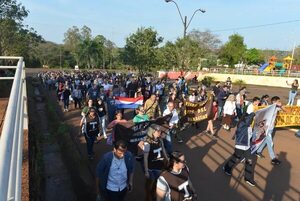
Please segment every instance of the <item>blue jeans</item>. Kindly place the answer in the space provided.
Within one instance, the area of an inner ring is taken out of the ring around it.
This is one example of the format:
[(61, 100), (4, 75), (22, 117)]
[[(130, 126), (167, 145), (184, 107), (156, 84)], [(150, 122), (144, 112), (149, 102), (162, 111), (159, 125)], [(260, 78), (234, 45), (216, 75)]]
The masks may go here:
[(260, 146), (257, 151), (257, 153), (261, 153), (266, 145), (267, 145), (267, 146), (269, 153), (271, 159), (273, 160), (275, 158), (275, 154), (273, 150), (273, 145), (272, 147), (273, 143), (272, 138), (270, 135), (267, 135), (265, 139)]
[(104, 115), (103, 117), (98, 118), (100, 119), (100, 122), (102, 130), (102, 134), (105, 135), (106, 135), (106, 120)]
[(289, 92), (289, 99), (287, 105), (293, 105), (295, 97), (296, 97), (297, 93), (295, 90), (294, 94), (291, 89)]
[(218, 118), (221, 118), (223, 114), (223, 106), (218, 106)]
[(94, 142), (96, 138), (96, 137), (95, 135), (87, 136), (85, 133), (85, 138), (87, 147), (87, 151), (89, 156), (93, 156), (94, 155), (93, 148)]
[(64, 109), (68, 109), (69, 105), (69, 98), (63, 100), (64, 104)]
[(161, 171), (161, 170), (154, 169), (150, 169), (148, 170), (149, 174), (149, 178), (153, 180), (157, 180), (160, 175)]

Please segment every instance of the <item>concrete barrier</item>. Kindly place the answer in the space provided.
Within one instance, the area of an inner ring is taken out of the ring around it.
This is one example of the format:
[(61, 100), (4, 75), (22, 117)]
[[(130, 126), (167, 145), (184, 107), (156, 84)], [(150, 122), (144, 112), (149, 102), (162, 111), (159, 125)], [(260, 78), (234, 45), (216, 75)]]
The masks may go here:
[(230, 77), (233, 83), (238, 80), (242, 80), (247, 84), (253, 85), (270, 86), (276, 87), (291, 88), (286, 83), (287, 80), (290, 84), (296, 79), (299, 79), (295, 77), (279, 77), (252, 75), (229, 74), (222, 74), (212, 73), (208, 73), (204, 75), (201, 76), (209, 76), (215, 78), (215, 81), (225, 82), (228, 77)]

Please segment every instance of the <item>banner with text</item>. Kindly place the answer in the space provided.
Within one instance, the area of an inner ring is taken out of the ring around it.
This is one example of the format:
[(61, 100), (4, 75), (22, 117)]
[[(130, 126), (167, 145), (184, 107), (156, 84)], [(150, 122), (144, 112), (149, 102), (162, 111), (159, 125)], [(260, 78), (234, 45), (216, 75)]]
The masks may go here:
[(213, 114), (212, 110), (213, 104), (213, 96), (211, 95), (209, 95), (206, 101), (200, 102), (199, 103), (185, 102), (185, 117), (184, 121), (190, 122), (192, 123), (202, 121), (204, 120), (213, 118)]
[(121, 123), (117, 124), (114, 129), (115, 129), (114, 133), (115, 135), (114, 137), (115, 141), (122, 140), (126, 141), (128, 144), (128, 150), (132, 152), (133, 154), (137, 154), (138, 150), (137, 146), (140, 141), (144, 140), (147, 134), (148, 129), (152, 124), (156, 124), (161, 126), (162, 128), (162, 132), (166, 132), (169, 128), (169, 121), (170, 121), (172, 117), (172, 112), (171, 114), (161, 117), (158, 118), (154, 120), (137, 123), (136, 124), (130, 121), (131, 122)]
[[(296, 126), (300, 126), (300, 106), (283, 106), (283, 109), (278, 112), (276, 118), (275, 123), (275, 127), (283, 127)], [(265, 107), (258, 107), (258, 111), (259, 110)]]

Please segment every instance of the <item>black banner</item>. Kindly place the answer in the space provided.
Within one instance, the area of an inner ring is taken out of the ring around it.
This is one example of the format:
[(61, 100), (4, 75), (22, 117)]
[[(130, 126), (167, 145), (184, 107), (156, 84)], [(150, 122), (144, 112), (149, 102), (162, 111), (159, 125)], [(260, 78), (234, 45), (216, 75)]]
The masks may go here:
[(193, 123), (195, 122), (199, 122), (208, 119), (212, 119), (213, 117), (212, 106), (213, 108), (213, 96), (211, 95), (210, 94), (206, 100), (202, 102), (196, 103), (189, 102), (185, 102), (185, 113), (184, 111), (185, 117), (185, 121)]
[(161, 126), (162, 128), (162, 132), (166, 132), (169, 128), (169, 122), (172, 118), (172, 114), (170, 114), (165, 116), (157, 118), (158, 119), (143, 122), (137, 123), (136, 124), (132, 122), (120, 123), (115, 126), (115, 133), (114, 131), (115, 137), (115, 141), (122, 140), (126, 141), (128, 144), (128, 150), (132, 152), (133, 154), (137, 154), (138, 150), (137, 146), (140, 141), (144, 140), (147, 134), (148, 129), (152, 124), (156, 124)]

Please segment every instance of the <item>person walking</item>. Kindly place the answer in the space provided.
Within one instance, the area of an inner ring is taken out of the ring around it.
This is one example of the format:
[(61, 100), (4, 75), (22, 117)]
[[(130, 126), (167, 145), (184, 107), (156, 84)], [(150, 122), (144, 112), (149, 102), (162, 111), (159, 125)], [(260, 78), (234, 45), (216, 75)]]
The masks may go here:
[(72, 93), (72, 97), (74, 101), (75, 110), (77, 108), (77, 104), (80, 110), (81, 108), (81, 104), (83, 95), (82, 94), (81, 90), (79, 89), (79, 85), (77, 85), (75, 89), (74, 89)]
[(291, 84), (286, 81), (286, 84), (290, 86), (291, 86), (291, 90), (289, 92), (289, 97), (287, 105), (293, 105), (294, 101), (295, 98), (297, 94), (297, 90), (299, 86), (298, 81), (296, 78)]
[(145, 121), (149, 121), (149, 118), (147, 114), (145, 114), (145, 111), (143, 106), (141, 104), (136, 110), (137, 115), (135, 115), (134, 119), (133, 117), (133, 122), (136, 123), (144, 122)]
[(186, 167), (186, 162), (184, 154), (180, 152), (176, 151), (171, 153), (169, 163), (166, 171), (162, 172), (157, 181), (156, 189), (156, 193), (157, 201), (178, 201), (197, 200), (197, 195), (190, 178), (189, 174), (189, 170), (187, 166)]
[(252, 129), (251, 125), (255, 115), (256, 114), (252, 112), (251, 114), (247, 114), (247, 113), (242, 116), (237, 126), (237, 129), (235, 135), (235, 149), (233, 154), (228, 160), (223, 167), (223, 168), (224, 173), (231, 177), (232, 171), (232, 169), (241, 161), (245, 160), (245, 174), (244, 176), (245, 182), (251, 186), (255, 186), (257, 184), (254, 180), (254, 173), (255, 165), (254, 161), (256, 157), (255, 154), (251, 154), (251, 147)]
[(144, 159), (143, 163), (145, 176), (146, 178), (145, 190), (146, 194), (146, 201), (150, 201), (154, 200), (155, 196), (155, 190), (157, 178), (158, 178), (161, 172), (161, 171), (164, 167), (164, 160), (167, 160), (167, 155), (164, 147), (162, 138), (161, 137), (161, 127), (158, 125), (154, 124), (149, 127), (146, 138), (144, 141), (143, 145)]
[(87, 149), (88, 156), (90, 160), (92, 160), (94, 156), (93, 146), (95, 141), (96, 137), (100, 135), (99, 130), (100, 132), (100, 121), (96, 110), (94, 107), (90, 107), (89, 110), (88, 114), (81, 119), (80, 126), (82, 129), (82, 133), (84, 136), (86, 141)]
[[(282, 164), (281, 163), (281, 161), (275, 156), (274, 149), (273, 137), (275, 133), (275, 117), (273, 121), (274, 122), (270, 122), (269, 128), (265, 138), (261, 145), (259, 147), (256, 152), (256, 154), (259, 158), (263, 158), (265, 157), (261, 154), (266, 145), (267, 146), (270, 158), (271, 158), (271, 164), (276, 165)], [(282, 108), (282, 104), (280, 98), (277, 96), (275, 96), (271, 98), (271, 100), (272, 104), (276, 104), (276, 113), (277, 115), (278, 111), (283, 110)]]
[(222, 124), (224, 129), (226, 130), (230, 130), (230, 126), (231, 128), (233, 118), (236, 116), (236, 105), (235, 96), (232, 94), (230, 94), (227, 99), (224, 105), (223, 114)]
[(149, 119), (154, 119), (160, 116), (161, 116), (161, 111), (158, 103), (157, 98), (155, 94), (152, 94), (149, 99), (147, 99), (144, 105), (144, 109), (146, 114), (148, 115)]
[(107, 111), (103, 100), (102, 99), (98, 99), (97, 106), (96, 105), (98, 112), (97, 110), (99, 118), (102, 131), (102, 132), (104, 139), (107, 139), (106, 130), (107, 128), (106, 124), (107, 114), (106, 110)]
[(170, 101), (172, 102), (168, 102), (167, 107), (163, 113), (163, 117), (164, 116), (168, 115), (172, 113), (172, 117), (169, 123), (169, 130), (165, 137), (164, 141), (167, 153), (170, 154), (172, 151), (172, 134), (175, 133), (175, 137), (176, 137), (178, 142), (180, 143), (184, 142), (183, 141), (180, 135), (176, 131), (176, 127), (179, 121), (179, 117), (176, 109), (175, 108), (174, 102)]
[(68, 112), (69, 108), (69, 101), (70, 101), (69, 97), (71, 94), (71, 92), (68, 86), (65, 86), (65, 88), (62, 93), (62, 95), (64, 106), (64, 111)]
[(113, 151), (111, 151), (103, 155), (102, 159), (99, 162), (96, 169), (96, 174), (97, 178), (96, 179), (97, 199), (100, 200), (103, 198), (107, 201), (124, 201), (127, 193), (128, 192), (132, 191), (133, 187), (133, 179), (135, 164), (135, 160), (131, 152), (127, 151), (127, 145), (125, 141), (119, 140), (114, 145)]

